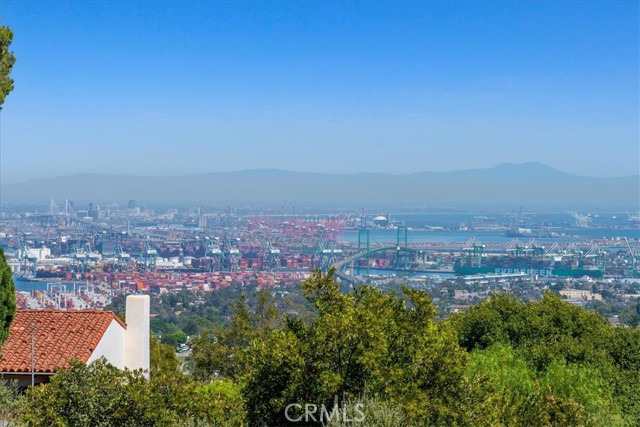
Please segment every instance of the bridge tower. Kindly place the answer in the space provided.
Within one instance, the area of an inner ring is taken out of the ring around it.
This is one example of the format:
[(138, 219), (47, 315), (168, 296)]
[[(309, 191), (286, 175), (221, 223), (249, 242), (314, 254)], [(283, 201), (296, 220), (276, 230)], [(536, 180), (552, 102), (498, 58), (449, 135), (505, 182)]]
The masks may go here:
[(50, 201), (47, 214), (51, 216), (59, 214), (58, 213), (58, 207), (53, 198), (52, 196), (50, 199)]
[(72, 204), (69, 200), (70, 199), (66, 198), (63, 212), (63, 216), (60, 218), (59, 225), (69, 225), (69, 218), (71, 217), (75, 217), (76, 213), (74, 208)]
[[(370, 248), (370, 233), (368, 229), (364, 228), (358, 230), (358, 254), (365, 250), (364, 258), (366, 261), (366, 273), (369, 274)], [(359, 258), (357, 268), (357, 275), (360, 275), (361, 273), (360, 259)]]
[(397, 226), (396, 257), (396, 268), (401, 269), (407, 270), (409, 265), (408, 238), (408, 230), (406, 226)]

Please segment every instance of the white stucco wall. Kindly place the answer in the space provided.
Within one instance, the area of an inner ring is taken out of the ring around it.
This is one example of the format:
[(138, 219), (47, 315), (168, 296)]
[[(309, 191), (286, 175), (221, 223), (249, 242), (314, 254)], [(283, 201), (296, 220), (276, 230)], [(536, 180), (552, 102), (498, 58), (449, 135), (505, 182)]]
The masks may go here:
[(149, 347), (150, 331), (150, 300), (148, 295), (129, 295), (126, 300), (126, 319), (127, 327), (123, 328), (116, 320), (112, 321), (87, 362), (90, 363), (102, 357), (114, 366), (120, 369), (128, 368), (132, 370), (141, 369), (148, 375), (150, 364), (150, 351)]
[(126, 322), (127, 326), (125, 342), (124, 365), (131, 370), (142, 369), (148, 374), (150, 366), (150, 353), (149, 349), (150, 331), (150, 300), (148, 295), (129, 295), (126, 300)]
[(124, 369), (125, 365), (125, 353), (126, 331), (116, 320), (112, 320), (105, 333), (93, 352), (87, 362), (88, 364), (102, 357), (104, 357), (112, 365), (120, 369)]

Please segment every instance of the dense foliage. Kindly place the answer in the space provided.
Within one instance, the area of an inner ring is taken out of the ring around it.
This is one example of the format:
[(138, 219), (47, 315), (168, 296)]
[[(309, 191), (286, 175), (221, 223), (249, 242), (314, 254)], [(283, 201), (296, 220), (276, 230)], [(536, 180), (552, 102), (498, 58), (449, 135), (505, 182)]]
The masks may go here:
[(15, 55), (8, 49), (13, 39), (13, 33), (9, 27), (3, 26), (0, 25), (0, 110), (1, 110), (7, 95), (13, 90), (14, 82), (10, 75), (13, 66), (15, 62)]
[(22, 415), (24, 414), (25, 404), (27, 403), (25, 399), (20, 398), (17, 392), (16, 384), (6, 382), (0, 379), (0, 424), (4, 427), (13, 427), (21, 424)]
[(173, 347), (152, 339), (151, 379), (138, 372), (121, 372), (99, 361), (89, 366), (78, 364), (56, 375), (50, 384), (27, 391), (26, 399), (1, 390), (0, 399), (7, 409), (0, 416), (16, 425), (97, 426), (357, 426), (379, 427), (402, 426), (640, 426), (638, 391), (640, 387), (640, 330), (611, 326), (597, 313), (570, 305), (553, 294), (545, 294), (542, 300), (526, 302), (502, 293), (446, 320), (437, 320), (435, 307), (426, 292), (405, 288), (398, 295), (363, 285), (348, 293), (341, 291), (332, 273), (316, 272), (301, 288), (315, 316), (302, 318), (278, 307), (278, 299), (265, 289), (250, 298), (239, 297), (227, 322), (203, 329), (191, 339), (192, 353), (177, 360)]
[(511, 347), (533, 372), (533, 375), (545, 375), (554, 367), (564, 364), (572, 368), (583, 367), (602, 379), (603, 386), (612, 393), (616, 404), (620, 405), (624, 414), (637, 425), (640, 425), (640, 400), (636, 392), (640, 389), (640, 329), (612, 327), (597, 313), (567, 304), (554, 294), (546, 293), (541, 301), (524, 303), (508, 295), (498, 295), (472, 308), (468, 312), (454, 316), (450, 320), (457, 332), (460, 345), (468, 351), (481, 351), (499, 343)]
[(242, 401), (237, 387), (222, 380), (206, 384), (195, 383), (183, 375), (153, 376), (149, 381), (139, 372), (121, 371), (100, 361), (87, 366), (77, 363), (67, 370), (56, 375), (48, 385), (31, 389), (26, 397), (32, 399), (22, 420), (25, 426), (57, 426), (116, 427), (221, 425), (233, 427), (242, 425)]
[(289, 320), (283, 328), (275, 329), (264, 338), (252, 341), (250, 369), (246, 378), (245, 394), (250, 421), (254, 423), (265, 421), (269, 425), (285, 425), (284, 411), (287, 404), (312, 402), (330, 406), (336, 397), (367, 394), (384, 396), (403, 406), (412, 422), (420, 424), (451, 423), (459, 417), (455, 407), (463, 391), (461, 387), (467, 355), (458, 345), (450, 328), (434, 322), (435, 310), (427, 294), (405, 288), (404, 300), (366, 286), (361, 287), (349, 294), (341, 293), (333, 276), (317, 272), (303, 286), (308, 297), (318, 309), (319, 316), (309, 325), (297, 320)]
[(6, 261), (3, 250), (0, 247), (0, 355), (3, 353), (1, 352), (2, 344), (7, 338), (9, 328), (15, 314), (16, 307), (15, 294), (15, 287), (13, 282), (11, 270)]
[[(181, 291), (174, 293), (166, 293), (159, 295), (154, 295), (151, 299), (151, 311), (153, 315), (151, 322), (151, 331), (159, 337), (161, 342), (175, 347), (186, 342), (189, 338), (199, 336), (202, 332), (209, 335), (216, 334), (228, 324), (238, 309), (239, 300), (249, 310), (258, 310), (265, 292), (269, 295), (271, 306), (284, 314), (305, 319), (309, 319), (313, 316), (312, 307), (304, 298), (302, 291), (296, 288), (286, 288), (258, 291), (256, 286), (248, 287), (236, 284), (210, 292)], [(125, 295), (115, 297), (106, 309), (124, 315), (125, 307)]]

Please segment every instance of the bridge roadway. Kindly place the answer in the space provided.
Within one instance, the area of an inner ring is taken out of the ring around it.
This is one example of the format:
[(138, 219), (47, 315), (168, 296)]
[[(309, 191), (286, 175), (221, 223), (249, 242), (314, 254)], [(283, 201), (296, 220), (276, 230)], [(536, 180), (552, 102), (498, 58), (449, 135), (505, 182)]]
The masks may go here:
[(52, 225), (56, 224), (59, 219), (63, 218), (67, 225), (87, 230), (105, 231), (108, 233), (120, 233), (120, 230), (111, 225), (95, 222), (91, 220), (86, 220), (82, 218), (60, 215), (40, 214), (38, 215), (33, 215), (27, 218), (44, 224)]
[[(352, 284), (356, 284), (362, 282), (359, 279), (346, 273), (343, 271), (344, 267), (359, 259), (367, 256), (367, 252), (368, 251), (361, 251), (333, 264), (332, 268), (335, 268), (335, 276), (347, 283)], [(432, 250), (432, 248), (406, 248), (394, 246), (386, 246), (370, 250), (368, 253), (370, 255), (377, 253), (389, 251), (406, 251), (412, 253), (414, 253), (426, 250)], [(453, 273), (453, 271), (431, 270), (402, 270), (408, 272), (440, 273)], [(456, 250), (461, 250), (463, 246), (461, 246)]]

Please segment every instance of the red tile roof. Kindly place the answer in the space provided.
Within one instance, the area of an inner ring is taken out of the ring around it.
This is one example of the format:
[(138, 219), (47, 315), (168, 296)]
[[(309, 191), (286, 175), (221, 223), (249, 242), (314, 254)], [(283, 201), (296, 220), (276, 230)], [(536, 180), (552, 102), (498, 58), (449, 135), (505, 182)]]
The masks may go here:
[(27, 373), (31, 372), (32, 348), (32, 329), (35, 325), (35, 373), (53, 373), (59, 369), (69, 367), (69, 360), (78, 360), (86, 363), (114, 318), (124, 327), (126, 327), (114, 313), (109, 311), (85, 310), (66, 311), (50, 310), (18, 310), (11, 325), (8, 338), (0, 350), (0, 372), (16, 372)]

